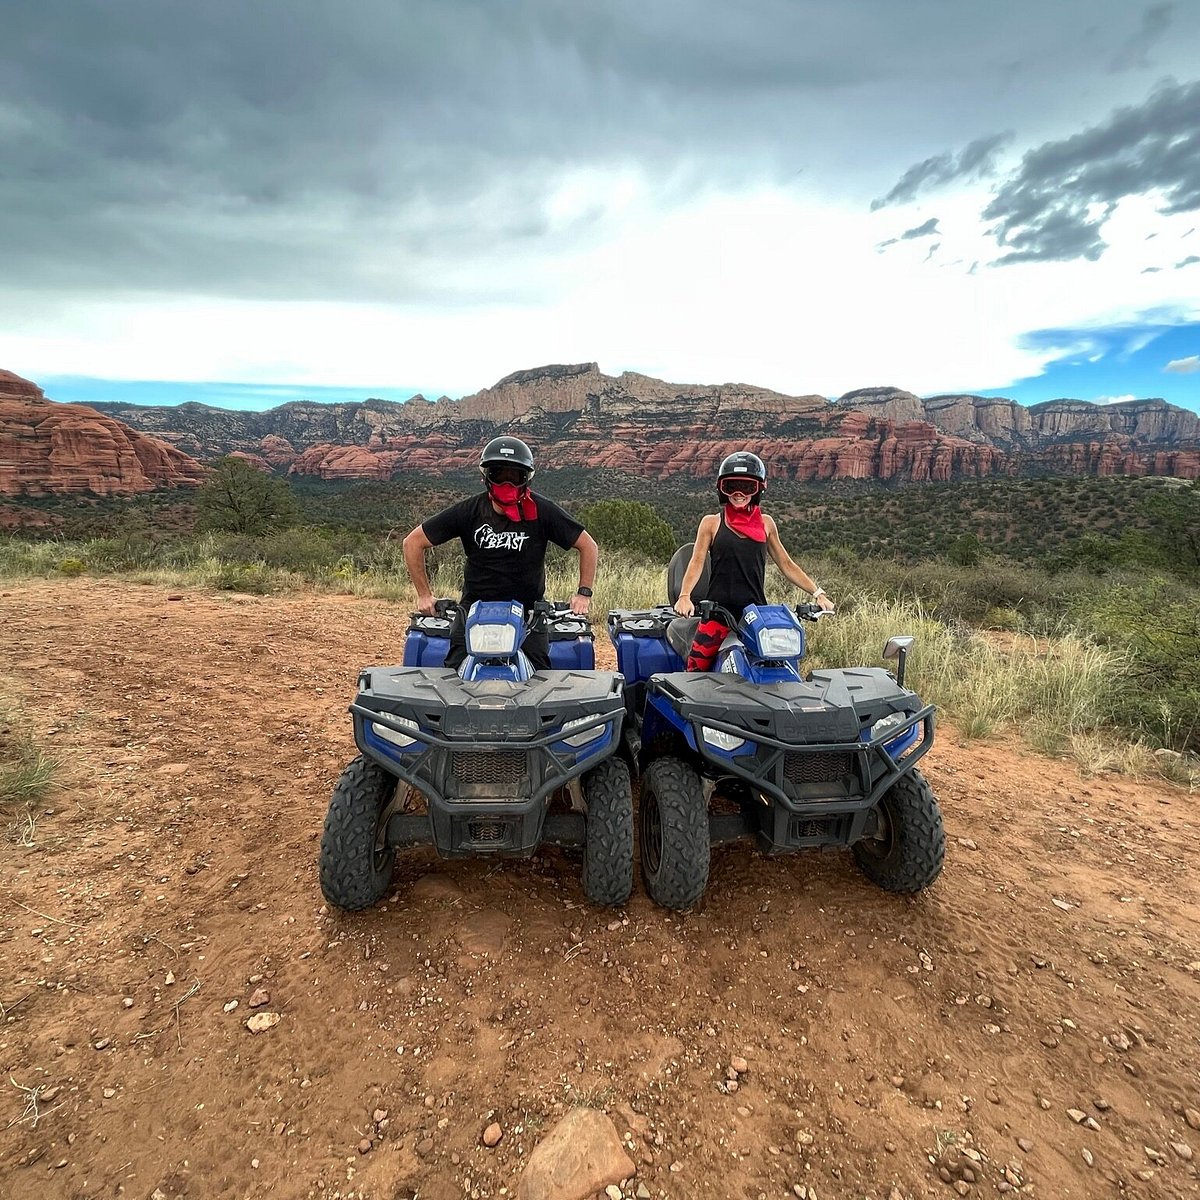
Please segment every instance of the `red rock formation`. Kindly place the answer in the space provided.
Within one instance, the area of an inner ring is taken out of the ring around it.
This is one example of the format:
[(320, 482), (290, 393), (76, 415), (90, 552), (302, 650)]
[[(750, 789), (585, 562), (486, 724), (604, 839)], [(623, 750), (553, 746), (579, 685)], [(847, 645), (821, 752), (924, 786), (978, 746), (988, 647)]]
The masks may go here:
[(122, 423), (85, 406), (48, 402), (39, 387), (9, 372), (0, 372), (0, 496), (90, 493), (101, 495), (130, 494), (162, 487), (194, 486), (203, 481), (203, 468), (196, 461), (165, 443), (137, 432)]
[(234, 451), (227, 457), (241, 459), (257, 469), (265, 473), (271, 473), (273, 469), (272, 465), (262, 456), (241, 451)]
[(276, 469), (284, 469), (290, 466), (295, 460), (297, 453), (293, 445), (284, 438), (277, 435), (268, 434), (259, 442), (260, 457)]
[(519, 371), (462, 400), (416, 398), (401, 404), (375, 400), (354, 404), (289, 403), (267, 413), (234, 413), (191, 403), (176, 409), (105, 405), (104, 409), (179, 446), (213, 458), (236, 450), (261, 458), (278, 470), (329, 478), (386, 478), (398, 471), (435, 475), (474, 467), (483, 441), (503, 430), (525, 438), (545, 466), (597, 467), (631, 474), (712, 476), (722, 456), (734, 449), (754, 449), (769, 459), (773, 475), (808, 481), (875, 478), (919, 482), (1020, 473), (1027, 470), (1091, 473), (1187, 473), (1200, 447), (1200, 417), (1155, 399), (1103, 406), (1061, 399), (1027, 409), (1009, 399), (949, 394), (924, 400), (898, 388), (878, 387), (849, 392), (834, 403), (816, 395), (790, 396), (745, 384), (677, 385), (632, 372), (608, 377), (592, 362)]

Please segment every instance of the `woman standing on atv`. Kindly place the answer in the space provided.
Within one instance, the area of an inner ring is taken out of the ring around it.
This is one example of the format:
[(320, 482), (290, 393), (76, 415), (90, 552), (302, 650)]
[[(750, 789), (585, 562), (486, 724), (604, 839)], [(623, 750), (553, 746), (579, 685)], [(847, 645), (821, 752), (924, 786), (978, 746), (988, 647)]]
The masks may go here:
[[(791, 558), (782, 543), (775, 520), (761, 512), (760, 501), (766, 486), (766, 466), (758, 455), (746, 451), (729, 454), (720, 464), (717, 483), (720, 514), (705, 516), (700, 522), (692, 556), (684, 575), (675, 611), (686, 618), (695, 612), (691, 594), (701, 577), (707, 556), (711, 556), (707, 598), (726, 610), (736, 624), (748, 604), (765, 605), (765, 564), (768, 553), (788, 581), (811, 593), (816, 603), (828, 611), (835, 607), (823, 589)], [(710, 670), (729, 627), (721, 620), (711, 618), (699, 625), (687, 662), (687, 670)]]

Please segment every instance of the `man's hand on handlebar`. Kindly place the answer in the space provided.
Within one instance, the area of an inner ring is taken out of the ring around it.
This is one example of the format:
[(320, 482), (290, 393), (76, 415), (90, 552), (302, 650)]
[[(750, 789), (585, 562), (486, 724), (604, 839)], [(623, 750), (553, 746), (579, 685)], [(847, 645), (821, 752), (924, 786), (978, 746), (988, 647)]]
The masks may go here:
[(417, 606), (420, 613), (427, 616), (431, 616), (435, 615), (435, 598), (431, 592), (418, 593), (417, 598)]
[(590, 607), (590, 597), (575, 593), (572, 597), (570, 603), (570, 611), (577, 616), (584, 616), (588, 615)]

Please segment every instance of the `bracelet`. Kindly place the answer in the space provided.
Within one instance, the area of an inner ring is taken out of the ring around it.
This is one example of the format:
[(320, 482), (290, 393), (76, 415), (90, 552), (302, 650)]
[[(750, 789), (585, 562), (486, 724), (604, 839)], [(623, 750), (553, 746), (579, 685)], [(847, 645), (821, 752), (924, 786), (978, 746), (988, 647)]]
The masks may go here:
[(812, 594), (814, 599), (819, 596), (824, 595), (828, 595), (822, 587), (818, 586)]
[(577, 589), (576, 594), (589, 599), (593, 596), (593, 592), (592, 588), (581, 585)]

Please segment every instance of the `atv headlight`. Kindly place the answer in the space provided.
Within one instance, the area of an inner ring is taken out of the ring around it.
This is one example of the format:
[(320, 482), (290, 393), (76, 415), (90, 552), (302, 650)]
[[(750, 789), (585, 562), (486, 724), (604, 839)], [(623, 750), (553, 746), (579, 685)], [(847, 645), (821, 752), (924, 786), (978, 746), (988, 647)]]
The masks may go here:
[(765, 628), (760, 631), (758, 637), (759, 649), (763, 657), (779, 659), (798, 656), (800, 652), (800, 632), (792, 628)]
[(513, 653), (516, 643), (516, 626), (509, 624), (476, 624), (467, 630), (467, 641), (469, 653), (474, 656), (509, 655)]
[(898, 728), (906, 722), (909, 718), (908, 714), (902, 713), (892, 713), (875, 722), (872, 726), (870, 731), (872, 739), (881, 737)]
[[(372, 731), (382, 739), (399, 747), (404, 748), (417, 744), (417, 738), (407, 736), (395, 729), (377, 722), (372, 722)], [(415, 721), (405, 718), (388, 714), (390, 718), (395, 724), (416, 731), (420, 728)]]
[[(575, 747), (579, 747), (595, 740), (606, 732), (608, 728), (607, 722), (590, 726), (571, 736), (562, 736), (562, 740), (567, 744)], [(562, 728), (562, 733), (566, 735), (567, 731), (585, 724), (594, 719), (590, 717), (582, 717), (565, 722)]]
[(741, 747), (745, 742), (744, 738), (706, 726), (702, 726), (702, 736), (705, 742), (721, 750), (732, 751)]

